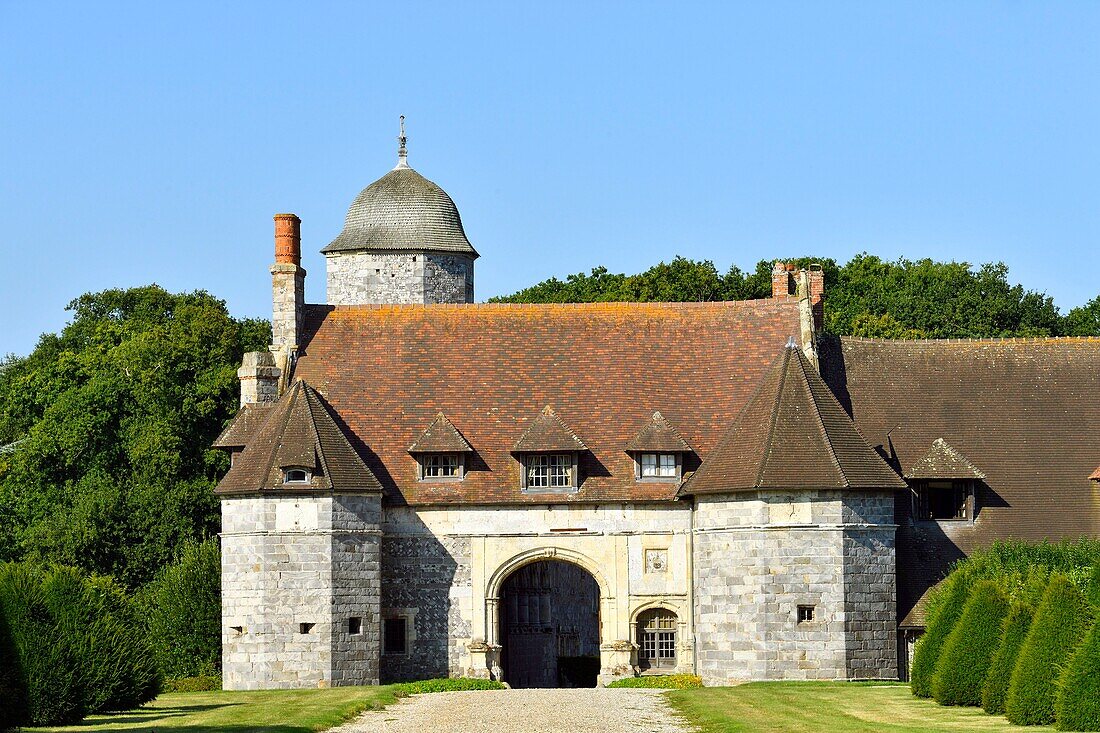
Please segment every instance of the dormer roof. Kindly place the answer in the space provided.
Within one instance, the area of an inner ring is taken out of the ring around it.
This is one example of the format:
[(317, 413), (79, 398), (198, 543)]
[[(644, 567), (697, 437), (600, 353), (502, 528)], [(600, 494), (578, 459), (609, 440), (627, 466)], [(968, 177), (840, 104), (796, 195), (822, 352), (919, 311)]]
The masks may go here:
[(906, 478), (915, 479), (985, 479), (985, 474), (979, 469), (963, 454), (951, 446), (942, 438), (937, 438), (933, 443), (928, 452), (911, 467), (906, 473)]
[(248, 442), (251, 437), (267, 419), (273, 406), (265, 403), (251, 403), (242, 406), (236, 415), (212, 444), (213, 448), (233, 450), (243, 448)]
[(547, 405), (541, 412), (529, 425), (514, 445), (512, 450), (516, 453), (558, 451), (565, 451), (570, 452), (587, 450), (587, 446), (583, 442), (571, 429), (567, 427), (551, 406)]
[[(295, 382), (277, 402), (260, 410), (249, 409), (253, 416), (246, 420), (263, 421), (255, 425), (236, 461), (216, 489), (216, 493), (224, 495), (272, 491), (378, 491), (381, 487), (377, 479), (356, 452), (315, 390), (302, 380)], [(304, 469), (310, 472), (310, 483), (291, 487), (284, 485), (284, 472), (289, 469)]]
[(1100, 481), (1100, 466), (1098, 466), (1093, 472), (1090, 476), (1090, 479)]
[(681, 490), (683, 494), (721, 493), (765, 489), (901, 489), (907, 486), (865, 439), (800, 349), (794, 346), (785, 348), (752, 397), (715, 448)]
[(409, 447), (408, 452), (415, 453), (454, 452), (472, 452), (473, 448), (452, 423), (448, 419), (443, 412), (439, 412), (435, 418), (413, 444)]
[(650, 419), (634, 438), (626, 445), (626, 452), (663, 452), (667, 453), (678, 452), (685, 453), (691, 451), (691, 447), (678, 432), (659, 411), (655, 411)]

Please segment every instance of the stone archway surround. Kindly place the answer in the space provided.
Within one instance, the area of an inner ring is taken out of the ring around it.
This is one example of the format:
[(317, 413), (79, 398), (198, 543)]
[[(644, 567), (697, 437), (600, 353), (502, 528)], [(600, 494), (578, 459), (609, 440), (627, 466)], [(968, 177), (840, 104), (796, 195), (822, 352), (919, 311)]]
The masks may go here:
[(468, 646), (472, 666), (468, 671), (469, 676), (501, 679), (503, 675), (500, 665), (501, 642), (499, 638), (501, 593), (505, 581), (517, 570), (532, 563), (551, 560), (574, 564), (590, 574), (599, 588), (600, 634), (600, 651), (601, 669), (599, 679), (600, 684), (633, 675), (632, 658), (636, 647), (631, 641), (613, 638), (615, 625), (606, 621), (614, 618), (617, 610), (615, 597), (612, 587), (596, 562), (586, 555), (570, 548), (550, 546), (530, 549), (515, 555), (501, 564), (491, 575), (485, 585), (485, 622), (486, 638), (475, 640)]

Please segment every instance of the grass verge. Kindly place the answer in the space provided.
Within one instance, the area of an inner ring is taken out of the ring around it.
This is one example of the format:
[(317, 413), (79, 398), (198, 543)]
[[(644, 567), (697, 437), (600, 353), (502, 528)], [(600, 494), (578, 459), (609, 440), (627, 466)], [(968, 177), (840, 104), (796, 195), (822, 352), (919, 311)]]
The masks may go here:
[[(733, 687), (721, 687), (670, 691), (667, 699), (686, 719), (705, 733), (779, 732), (792, 733), (827, 731), (831, 733), (928, 733), (940, 731), (1020, 731), (1002, 717), (988, 715), (981, 708), (943, 707), (930, 700), (914, 697), (905, 683), (780, 682), (776, 683), (754, 683)], [(1054, 729), (1036, 726), (1028, 728), (1028, 732)]]
[(115, 732), (149, 733), (155, 731), (169, 730), (190, 733), (213, 733), (218, 730), (233, 733), (247, 733), (263, 731), (270, 733), (310, 733), (327, 729), (353, 718), (365, 710), (381, 708), (394, 702), (403, 694), (393, 686), (375, 687), (345, 687), (326, 689), (227, 692), (223, 691), (176, 693), (165, 693), (144, 707), (118, 714), (91, 716), (77, 725), (46, 728), (27, 728), (22, 730), (58, 733)]

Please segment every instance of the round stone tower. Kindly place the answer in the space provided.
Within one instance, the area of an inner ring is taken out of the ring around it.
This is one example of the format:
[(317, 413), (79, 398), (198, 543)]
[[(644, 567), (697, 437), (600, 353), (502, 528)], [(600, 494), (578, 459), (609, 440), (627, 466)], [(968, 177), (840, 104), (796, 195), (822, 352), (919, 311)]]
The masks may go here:
[(349, 209), (342, 232), (322, 250), (327, 263), (327, 300), (330, 305), (348, 305), (386, 303), (472, 303), (474, 292), (474, 261), (479, 255), (466, 237), (457, 208), (446, 192), (408, 166), (403, 122), (402, 118), (398, 164), (395, 168), (360, 192)]

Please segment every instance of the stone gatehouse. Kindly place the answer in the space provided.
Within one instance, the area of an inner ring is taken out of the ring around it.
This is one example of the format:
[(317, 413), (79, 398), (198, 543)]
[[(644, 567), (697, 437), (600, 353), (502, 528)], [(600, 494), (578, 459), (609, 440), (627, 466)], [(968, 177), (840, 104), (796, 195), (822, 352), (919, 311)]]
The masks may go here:
[(341, 234), (326, 247), (328, 305), (305, 304), (299, 218), (276, 215), (272, 349), (247, 355), (241, 368), (241, 411), (214, 444), (231, 454), (231, 468), (221, 483), (224, 682), (228, 689), (366, 684), (442, 676), (494, 677), (518, 686), (583, 686), (634, 674), (699, 673), (709, 685), (759, 679), (893, 679), (905, 675), (908, 644), (923, 625), (923, 595), (958, 556), (997, 537), (1051, 538), (1099, 533), (1100, 494), (1087, 477), (1099, 461), (1100, 341), (1083, 339), (894, 342), (823, 339), (823, 273), (776, 263), (769, 300), (714, 303), (474, 304), (474, 251), (451, 197), (407, 165), (403, 139), (398, 165), (355, 198)]

